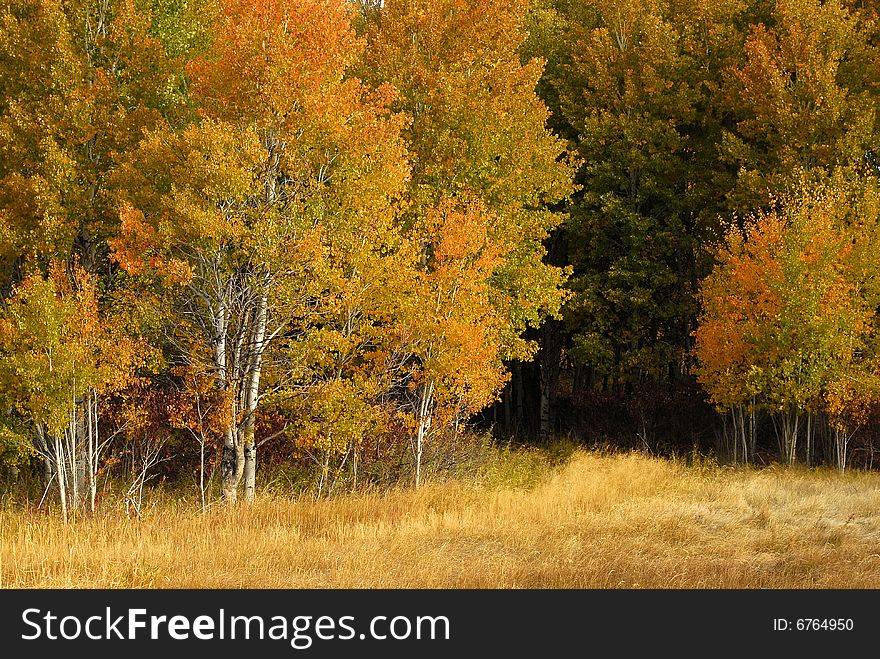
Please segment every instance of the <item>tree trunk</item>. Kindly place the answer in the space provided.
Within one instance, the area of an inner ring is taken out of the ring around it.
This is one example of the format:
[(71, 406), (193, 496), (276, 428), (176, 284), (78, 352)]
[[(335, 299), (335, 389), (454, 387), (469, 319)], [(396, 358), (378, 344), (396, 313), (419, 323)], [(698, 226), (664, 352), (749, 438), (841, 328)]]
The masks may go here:
[(249, 503), (253, 502), (255, 494), (256, 467), (257, 451), (255, 440), (255, 420), (259, 396), (259, 386), (261, 375), (263, 357), (268, 305), (267, 295), (263, 294), (260, 299), (256, 315), (252, 344), (252, 353), (253, 357), (247, 382), (246, 405), (243, 438), (244, 466), (244, 478), (245, 500)]
[(548, 319), (542, 329), (541, 338), (541, 348), (539, 366), (540, 370), (539, 377), (540, 396), (539, 401), (539, 441), (546, 442), (550, 440), (555, 426), (555, 405), (554, 396), (559, 375), (562, 347), (561, 339), (562, 333), (562, 323)]
[(87, 463), (88, 467), (90, 513), (94, 514), (96, 510), (97, 492), (97, 480), (102, 448), (99, 431), (98, 402), (98, 393), (91, 389), (87, 393), (87, 403), (86, 407), (87, 421), (88, 457)]
[(84, 510), (86, 506), (88, 461), (89, 457), (88, 450), (88, 442), (86, 426), (86, 413), (89, 406), (86, 400), (82, 397), (77, 397), (74, 412), (75, 423), (74, 428), (75, 434), (72, 439), (76, 452), (76, 458), (74, 462), (74, 472), (76, 498), (75, 505), (78, 511)]
[(77, 473), (77, 449), (76, 445), (77, 439), (76, 406), (75, 400), (73, 410), (70, 414), (70, 417), (67, 429), (64, 434), (65, 450), (65, 467), (63, 471), (66, 479), (66, 486), (70, 505), (69, 509), (75, 514), (79, 507), (79, 495)]
[(813, 439), (813, 414), (808, 412), (807, 417), (805, 433), (805, 458), (807, 467), (811, 466), (811, 459)]
[(795, 410), (790, 410), (783, 413), (783, 441), (785, 452), (784, 458), (787, 465), (795, 465), (800, 416), (799, 412)]
[(540, 378), (540, 411), (539, 442), (545, 443), (549, 442), (551, 434), (551, 408), (549, 375), (545, 366), (542, 363)]
[(37, 450), (43, 458), (43, 469), (44, 481), (47, 491), (55, 475), (55, 465), (51, 456), (54, 450), (49, 444), (46, 432), (45, 424), (39, 423), (36, 426), (36, 446)]
[(749, 427), (749, 453), (753, 461), (756, 461), (757, 436), (757, 416), (754, 398), (753, 398), (751, 403), (749, 417), (750, 424)]
[[(243, 469), (243, 453), (239, 440), (236, 425), (237, 412), (235, 399), (233, 399), (232, 418), (224, 434), (220, 464), (221, 498), (224, 503), (234, 503), (237, 498), (237, 492)], [(228, 371), (227, 342), (228, 318), (225, 299), (228, 295), (229, 283), (224, 286), (224, 292), (218, 303), (218, 308), (214, 318), (214, 361), (217, 371), (218, 383), (221, 390), (226, 389), (231, 385)]]
[(64, 466), (65, 462), (63, 443), (60, 437), (56, 436), (54, 441), (55, 451), (55, 463), (58, 482), (59, 493), (62, 511), (62, 516), (65, 523), (68, 521), (68, 507), (66, 485), (66, 478), (64, 474), (65, 470)]
[(242, 475), (244, 464), (244, 455), (243, 448), (237, 437), (237, 433), (235, 427), (229, 427), (225, 434), (221, 460), (221, 496), (224, 503), (234, 503), (237, 499), (237, 494)]
[(732, 427), (732, 435), (731, 442), (733, 455), (732, 455), (734, 464), (739, 464), (739, 455), (738, 451), (739, 447), (739, 435), (740, 435), (738, 422), (737, 411), (738, 407), (734, 406), (730, 411)]
[(355, 491), (357, 488), (358, 474), (358, 459), (359, 447), (358, 443), (354, 443), (352, 448), (353, 452), (353, 461), (352, 465), (353, 469), (353, 478), (352, 491)]
[(244, 457), (244, 463), (243, 472), (245, 501), (248, 503), (253, 503), (255, 496), (256, 464), (257, 456), (257, 448), (255, 443), (252, 439), (250, 442), (243, 445)]
[(847, 452), (849, 435), (846, 431), (835, 427), (834, 430), (834, 439), (835, 461), (837, 469), (842, 472), (846, 469)]
[(424, 444), (431, 426), (432, 414), (434, 385), (433, 381), (424, 384), (421, 390), (418, 412), (418, 423), (415, 453), (415, 465), (416, 469), (415, 478), (415, 486), (419, 488), (422, 478), (422, 461)]
[(205, 469), (205, 438), (201, 434), (199, 439), (200, 457), (199, 486), (200, 492), (201, 511), (205, 513), (206, 507)]

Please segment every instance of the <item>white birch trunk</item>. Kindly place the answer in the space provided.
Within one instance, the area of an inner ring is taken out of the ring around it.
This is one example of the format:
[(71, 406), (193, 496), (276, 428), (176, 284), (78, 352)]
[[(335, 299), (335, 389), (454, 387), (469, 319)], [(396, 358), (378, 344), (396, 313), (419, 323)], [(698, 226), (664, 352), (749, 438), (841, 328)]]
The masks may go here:
[(416, 461), (415, 486), (419, 488), (422, 478), (422, 462), (424, 446), (431, 425), (433, 401), (434, 385), (433, 381), (430, 381), (423, 386), (419, 403), (418, 424), (415, 452)]
[(62, 516), (65, 523), (68, 523), (68, 508), (66, 484), (66, 477), (64, 473), (65, 469), (64, 465), (65, 463), (63, 443), (60, 437), (56, 435), (54, 442), (55, 464), (56, 471), (58, 478), (59, 493), (62, 511)]
[(244, 454), (244, 481), (245, 499), (248, 503), (253, 502), (255, 495), (257, 449), (255, 439), (255, 420), (257, 406), (259, 398), (259, 386), (261, 375), (263, 358), (268, 306), (268, 299), (264, 292), (260, 299), (255, 321), (254, 334), (252, 344), (252, 353), (253, 357), (247, 380), (246, 411), (243, 436)]
[[(223, 502), (232, 503), (236, 501), (238, 486), (241, 475), (240, 462), (238, 458), (239, 448), (237, 440), (236, 423), (237, 409), (233, 400), (233, 408), (230, 421), (224, 433), (221, 460), (221, 495)], [(228, 316), (226, 296), (227, 285), (218, 302), (218, 308), (213, 320), (214, 324), (214, 365), (217, 371), (218, 384), (221, 390), (228, 388), (230, 384), (228, 369), (227, 344)]]

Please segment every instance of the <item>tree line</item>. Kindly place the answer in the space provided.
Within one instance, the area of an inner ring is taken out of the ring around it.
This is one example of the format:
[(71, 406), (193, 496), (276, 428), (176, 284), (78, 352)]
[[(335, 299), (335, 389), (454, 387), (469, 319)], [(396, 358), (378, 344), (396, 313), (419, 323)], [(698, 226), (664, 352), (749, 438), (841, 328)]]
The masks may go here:
[(877, 426), (876, 215), (877, 173), (878, 12), (876, 3), (811, 1), (657, 2), (547, 1), (532, 6), (527, 19), (529, 37), (523, 52), (547, 60), (538, 91), (551, 110), (550, 127), (565, 140), (577, 164), (575, 188), (564, 209), (566, 218), (547, 243), (550, 262), (572, 269), (561, 320), (550, 320), (536, 336), (542, 346), (535, 364), (515, 365), (513, 380), (491, 417), (509, 432), (544, 438), (563, 431), (598, 442), (680, 453), (697, 446), (738, 462), (823, 462), (844, 468), (858, 438), (860, 465), (872, 466)]
[(96, 508), (101, 478), (121, 468), (131, 477), (127, 500), (137, 508), (145, 485), (163, 460), (179, 471), (192, 470), (204, 506), (217, 477), (222, 500), (254, 499), (259, 452), (283, 460), (306, 458), (318, 468), (320, 493), (343, 471), (356, 480), (365, 463), (402, 449), (419, 485), (429, 447), (460, 436), (476, 420), (510, 433), (527, 424), (543, 440), (560, 431), (593, 394), (643, 408), (648, 391), (671, 385), (716, 406), (723, 439), (736, 460), (755, 460), (760, 429), (773, 422), (783, 460), (812, 459), (811, 442), (827, 441), (842, 469), (852, 433), (873, 423), (876, 364), (876, 176), (877, 14), (873, 3), (801, 1), (453, 0), (10, 0), (0, 12), (0, 453), (6, 471), (42, 469), (43, 482), (67, 514)]

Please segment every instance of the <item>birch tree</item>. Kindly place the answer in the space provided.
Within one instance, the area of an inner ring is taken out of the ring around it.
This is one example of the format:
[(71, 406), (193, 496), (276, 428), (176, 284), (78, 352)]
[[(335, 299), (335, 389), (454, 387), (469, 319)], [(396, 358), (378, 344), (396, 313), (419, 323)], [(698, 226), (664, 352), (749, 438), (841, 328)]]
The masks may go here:
[(122, 233), (112, 244), (118, 262), (129, 275), (171, 285), (171, 300), (161, 296), (174, 330), (169, 336), (181, 365), (207, 364), (220, 390), (228, 392), (230, 423), (224, 432), (221, 477), (223, 499), (235, 502), (242, 481), (246, 500), (253, 500), (256, 474), (256, 423), (266, 372), (276, 364), (285, 365), (272, 375), (272, 393), (292, 386), (303, 376), (302, 365), (277, 356), (319, 328), (327, 301), (335, 296), (337, 283), (346, 277), (346, 245), (353, 242), (379, 252), (386, 243), (370, 244), (378, 227), (387, 227), (393, 216), (393, 203), (409, 174), (399, 136), (401, 121), (386, 110), (389, 90), (372, 90), (345, 75), (363, 46), (354, 35), (345, 3), (319, 0), (260, 2), (224, 0), (212, 29), (213, 41), (208, 51), (189, 66), (193, 97), (199, 106), (199, 120), (179, 131), (168, 125), (149, 134), (117, 174), (121, 196)]
[[(781, 199), (777, 211), (757, 214), (744, 232), (732, 228), (717, 255), (718, 264), (701, 286), (701, 318), (696, 334), (697, 377), (720, 409), (756, 404), (769, 411), (778, 435), (780, 459), (790, 464), (796, 461), (799, 439), (804, 438), (808, 460), (820, 413), (830, 414), (838, 432), (846, 427), (846, 417), (859, 418), (859, 406), (871, 399), (876, 367), (874, 359), (876, 288), (872, 257), (865, 258), (876, 243), (877, 212), (876, 191), (870, 194), (874, 203), (858, 202), (859, 186), (854, 187), (840, 174), (823, 185), (805, 186)], [(862, 397), (854, 396), (853, 382), (861, 382)]]
[(100, 398), (112, 395), (128, 386), (137, 362), (138, 345), (116, 327), (112, 319), (99, 313), (95, 279), (78, 266), (52, 261), (48, 277), (37, 274), (28, 276), (14, 290), (0, 316), (0, 395), (4, 406), (14, 410), (32, 425), (35, 449), (46, 463), (48, 478), (47, 488), (55, 482), (64, 519), (83, 510), (95, 511), (97, 491), (97, 478), (103, 452), (113, 434), (103, 435), (98, 411)]
[[(411, 355), (417, 365), (410, 395), (403, 399), (412, 423), (417, 479), (421, 477), (421, 449), (446, 396), (462, 396), (462, 404), (433, 429), (450, 428), (493, 401), (507, 379), (502, 361), (532, 359), (538, 347), (523, 334), (557, 313), (565, 297), (562, 288), (566, 272), (545, 262), (545, 240), (562, 219), (557, 206), (570, 194), (572, 169), (563, 144), (547, 127), (548, 110), (535, 91), (544, 66), (540, 59), (521, 56), (527, 3), (402, 0), (361, 4), (361, 28), (369, 43), (360, 74), (375, 84), (392, 83), (401, 93), (392, 106), (412, 119), (403, 134), (411, 153), (413, 174), (408, 193), (411, 201), (403, 217), (404, 229), (420, 252), (414, 278), (417, 301), (410, 317)], [(474, 244), (460, 253), (452, 252), (436, 258), (461, 229), (461, 222), (475, 230)], [(466, 345), (488, 358), (450, 370), (452, 355), (464, 358)], [(480, 394), (469, 400), (470, 378), (481, 379)], [(456, 280), (451, 270), (460, 267)], [(480, 262), (480, 254), (493, 256)]]

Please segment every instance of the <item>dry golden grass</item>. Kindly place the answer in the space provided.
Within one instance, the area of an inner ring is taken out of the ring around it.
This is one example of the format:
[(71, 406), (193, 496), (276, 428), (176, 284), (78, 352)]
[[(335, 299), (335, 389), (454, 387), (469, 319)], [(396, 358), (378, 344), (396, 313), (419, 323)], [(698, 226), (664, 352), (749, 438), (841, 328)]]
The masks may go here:
[(486, 489), (459, 483), (432, 484), (417, 491), (399, 490), (384, 494), (347, 495), (321, 502), (264, 499), (251, 508), (197, 512), (160, 506), (139, 522), (106, 514), (65, 527), (57, 518), (28, 516), (12, 510), (0, 512), (2, 586), (6, 587), (263, 588), (323, 587), (630, 588), (880, 587), (880, 475), (776, 468), (758, 470), (692, 466), (635, 455), (611, 456), (576, 453), (572, 461), (532, 489)]

